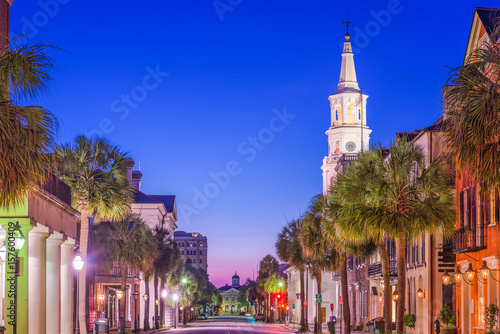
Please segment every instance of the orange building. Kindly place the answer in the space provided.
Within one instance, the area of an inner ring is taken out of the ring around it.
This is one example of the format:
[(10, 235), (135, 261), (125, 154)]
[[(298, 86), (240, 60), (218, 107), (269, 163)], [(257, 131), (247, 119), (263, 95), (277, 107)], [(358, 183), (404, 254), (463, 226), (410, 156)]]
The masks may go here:
[[(479, 190), (479, 182), (471, 178), (467, 170), (457, 171), (456, 184), (457, 218), (457, 228), (454, 240), (454, 253), (456, 254), (457, 268), (453, 279), (456, 289), (457, 324), (460, 334), (475, 334), (484, 333), (486, 328), (484, 314), (486, 306), (490, 304), (498, 305), (500, 288), (499, 287), (500, 275), (499, 268), (500, 236), (498, 189), (483, 196)], [(500, 16), (500, 9), (476, 8), (467, 45), (466, 55), (478, 48), (483, 42), (488, 42), (495, 24)], [(487, 268), (491, 270), (481, 270)]]

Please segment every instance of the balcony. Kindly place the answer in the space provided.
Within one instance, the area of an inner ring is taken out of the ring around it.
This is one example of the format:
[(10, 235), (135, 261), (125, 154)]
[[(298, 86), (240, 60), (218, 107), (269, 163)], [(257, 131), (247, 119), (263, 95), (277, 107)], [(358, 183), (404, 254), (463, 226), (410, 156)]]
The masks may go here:
[[(110, 269), (106, 270), (102, 267), (98, 266), (96, 266), (96, 273), (95, 271), (96, 276), (120, 277), (121, 277), (121, 270), (119, 266), (115, 265)], [(130, 268), (127, 268), (127, 272), (126, 277), (139, 277), (138, 273), (132, 273)]]
[[(373, 279), (380, 278), (383, 276), (382, 269), (382, 263), (380, 262), (376, 262), (378, 263), (370, 264), (368, 266), (368, 279)], [(397, 265), (396, 260), (390, 260), (390, 276), (397, 276)]]
[(474, 252), (486, 248), (485, 240), (484, 225), (479, 225), (471, 227), (467, 226), (456, 230), (454, 234), (453, 249), (453, 254), (468, 252)]
[(70, 206), (71, 206), (71, 190), (69, 186), (60, 179), (53, 174), (49, 173), (46, 184), (42, 188), (43, 190), (59, 199), (63, 202)]

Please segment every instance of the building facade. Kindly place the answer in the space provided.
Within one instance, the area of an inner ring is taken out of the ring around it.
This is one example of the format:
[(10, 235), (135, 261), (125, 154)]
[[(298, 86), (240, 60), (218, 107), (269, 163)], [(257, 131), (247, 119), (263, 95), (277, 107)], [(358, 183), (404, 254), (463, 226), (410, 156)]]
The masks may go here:
[(177, 243), (181, 256), (185, 263), (190, 263), (193, 267), (207, 271), (208, 266), (207, 261), (208, 258), (207, 253), (208, 250), (207, 237), (195, 232), (176, 231), (174, 234), (174, 239)]
[[(499, 262), (500, 246), (499, 239), (500, 231), (498, 222), (500, 214), (498, 189), (491, 189), (484, 193), (480, 192), (480, 182), (472, 178), (468, 170), (464, 169), (456, 172), (456, 199), (458, 215), (453, 250), (456, 255), (457, 265), (453, 281), (456, 291), (457, 325), (461, 334), (484, 333), (486, 329), (485, 318), (485, 308), (491, 304), (499, 305), (500, 292), (499, 281)], [(474, 13), (466, 50), (466, 56), (480, 47), (484, 43), (497, 43), (498, 41), (490, 39), (500, 17), (500, 9), (476, 8)], [(488, 273), (480, 269), (485, 267), (490, 268)]]
[(219, 293), (222, 298), (222, 302), (219, 311), (221, 313), (230, 314), (234, 314), (238, 313), (243, 310), (244, 311), (246, 307), (241, 308), (238, 302), (238, 298), (240, 286), (240, 277), (235, 273), (232, 278), (232, 282), (231, 285), (226, 284), (226, 285), (218, 289)]

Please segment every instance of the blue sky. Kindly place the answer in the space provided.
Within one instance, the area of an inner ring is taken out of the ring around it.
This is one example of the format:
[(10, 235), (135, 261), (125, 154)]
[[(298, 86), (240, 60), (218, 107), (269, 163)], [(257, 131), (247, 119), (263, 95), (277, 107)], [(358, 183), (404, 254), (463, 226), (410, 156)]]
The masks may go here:
[(218, 286), (228, 283), (235, 270), (243, 280), (254, 275), (260, 260), (268, 253), (274, 254), (276, 235), (285, 223), (305, 210), (312, 196), (322, 191), (321, 163), (327, 151), (326, 131), (330, 124), (328, 96), (334, 92), (338, 82), (346, 15), (348, 9), (358, 82), (368, 96), (366, 121), (372, 130), (371, 141), (378, 141), (387, 146), (395, 133), (428, 126), (440, 116), (440, 90), (451, 67), (459, 66), (463, 59), (474, 7), (498, 7), (498, 1), (425, 1), (421, 0), (361, 1), (271, 1), (229, 0), (135, 1), (55, 0), (25, 1), (15, 0), (11, 13), (11, 31), (30, 33), (30, 40), (51, 43), (67, 51), (53, 53), (56, 66), (53, 85), (48, 95), (37, 102), (55, 113), (60, 120), (59, 143), (70, 141), (80, 134), (101, 134), (130, 154), (142, 166), (144, 192), (151, 194), (176, 194), (179, 213), (178, 229), (202, 233), (208, 237), (209, 273), (212, 281)]

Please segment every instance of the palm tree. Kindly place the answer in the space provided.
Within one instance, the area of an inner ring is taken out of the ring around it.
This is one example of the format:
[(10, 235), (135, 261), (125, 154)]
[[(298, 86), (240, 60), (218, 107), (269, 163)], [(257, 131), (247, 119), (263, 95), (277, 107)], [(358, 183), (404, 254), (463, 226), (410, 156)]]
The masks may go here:
[(382, 156), (378, 158), (384, 160), (386, 155), (385, 151), (381, 149), (374, 149), (367, 152), (362, 152), (358, 157), (344, 172), (338, 176), (335, 184), (330, 190), (330, 198), (329, 203), (330, 213), (336, 218), (326, 222), (328, 235), (338, 236), (337, 240), (343, 240), (346, 247), (353, 246), (367, 250), (366, 245), (374, 242), (381, 258), (384, 287), (384, 305), (385, 333), (390, 333), (392, 330), (392, 309), (390, 275), (390, 262), (385, 242), (388, 235), (384, 231), (382, 226), (373, 224), (369, 233), (365, 218), (359, 214), (362, 212), (368, 212), (363, 208), (372, 197), (370, 193), (374, 190), (370, 181), (371, 177), (376, 173), (374, 161), (380, 153)]
[[(135, 271), (139, 270), (144, 271), (150, 270), (154, 263), (157, 253), (157, 249), (155, 240), (151, 232), (140, 218), (136, 215), (130, 214), (125, 219), (114, 222), (105, 221), (96, 226), (94, 237), (95, 245), (95, 253), (98, 258), (100, 263), (109, 268), (118, 263), (121, 275), (121, 284), (120, 289), (125, 292), (126, 286), (127, 270)], [(120, 313), (125, 314), (125, 293), (120, 304)]]
[(283, 261), (287, 262), (299, 271), (300, 283), (300, 327), (299, 331), (305, 331), (304, 305), (303, 301), (305, 300), (304, 285), (305, 261), (303, 257), (303, 250), (300, 241), (300, 234), (302, 226), (302, 223), (300, 219), (294, 219), (285, 226), (282, 229), (278, 235), (278, 239), (275, 245), (278, 257)]
[[(321, 194), (314, 197), (309, 208), (304, 217), (300, 237), (300, 241), (304, 255), (307, 259), (312, 270), (312, 276), (316, 278), (318, 291), (318, 295), (322, 293), (322, 270), (334, 270), (338, 267), (339, 261), (339, 256), (338, 251), (333, 243), (323, 234), (324, 223), (327, 218), (327, 207), (326, 198)], [(317, 313), (318, 333), (322, 333), (322, 316), (321, 303), (317, 303)]]
[(54, 137), (57, 126), (57, 119), (46, 109), (39, 106), (20, 106), (18, 101), (36, 98), (46, 91), (51, 80), (52, 61), (48, 51), (55, 48), (41, 43), (30, 46), (25, 43), (13, 43), (13, 48), (9, 49), (10, 39), (1, 47), (0, 56), (0, 198), (0, 206), (8, 206), (18, 204), (26, 198), (27, 194), (45, 183), (48, 175), (47, 168), (51, 163), (51, 157), (48, 153), (52, 151), (55, 146)]
[(483, 191), (493, 186), (497, 186), (500, 181), (500, 142), (497, 135), (500, 124), (500, 88), (498, 80), (500, 73), (500, 46), (497, 42), (500, 35), (500, 31), (497, 26), (484, 44), (466, 57), (463, 65), (453, 70), (450, 74), (444, 89), (445, 129), (448, 146), (460, 171), (466, 167), (474, 179), (479, 180)]
[(84, 303), (86, 295), (86, 272), (89, 226), (89, 220), (92, 215), (96, 224), (101, 220), (119, 220), (125, 218), (129, 213), (132, 200), (132, 188), (127, 178), (126, 165), (127, 156), (116, 147), (111, 145), (106, 140), (99, 138), (90, 140), (80, 135), (74, 144), (68, 144), (58, 148), (55, 153), (57, 164), (56, 172), (62, 180), (70, 186), (72, 191), (72, 205), (81, 213), (79, 246), (84, 265), (80, 272), (78, 292), (81, 302), (79, 306), (80, 324), (81, 331), (86, 331), (86, 308)]
[(266, 301), (266, 310), (265, 315), (266, 317), (265, 322), (269, 321), (270, 296), (270, 292), (266, 290), (265, 286), (267, 281), (273, 276), (278, 274), (279, 265), (277, 260), (272, 256), (268, 254), (260, 262), (258, 279), (260, 290), (268, 293), (268, 298)]
[[(155, 300), (159, 300), (159, 282), (161, 279), (161, 290), (164, 289), (166, 279), (168, 274), (175, 270), (176, 260), (180, 255), (177, 245), (171, 237), (170, 232), (163, 226), (155, 226), (153, 233), (157, 247), (158, 252), (158, 256), (154, 264), (154, 290)], [(163, 321), (163, 308), (159, 310), (155, 306), (155, 319), (158, 319), (160, 311), (162, 319)], [(161, 303), (162, 307), (164, 303)]]
[[(364, 229), (366, 233), (380, 243), (380, 239), (387, 238), (394, 239), (396, 244), (399, 301), (397, 306), (396, 329), (397, 333), (402, 333), (406, 290), (406, 257), (405, 250), (407, 241), (421, 236), (428, 232), (440, 232), (447, 236), (452, 233), (455, 223), (455, 203), (449, 176), (441, 160), (437, 159), (427, 164), (422, 148), (410, 143), (404, 138), (391, 144), (389, 154), (386, 158), (381, 147), (371, 148), (375, 153), (369, 155), (373, 170), (363, 181), (370, 186), (358, 188), (357, 200), (353, 198), (352, 206), (354, 222), (358, 224), (358, 229)], [(363, 154), (359, 161), (364, 162)], [(357, 166), (355, 161), (352, 166)]]

